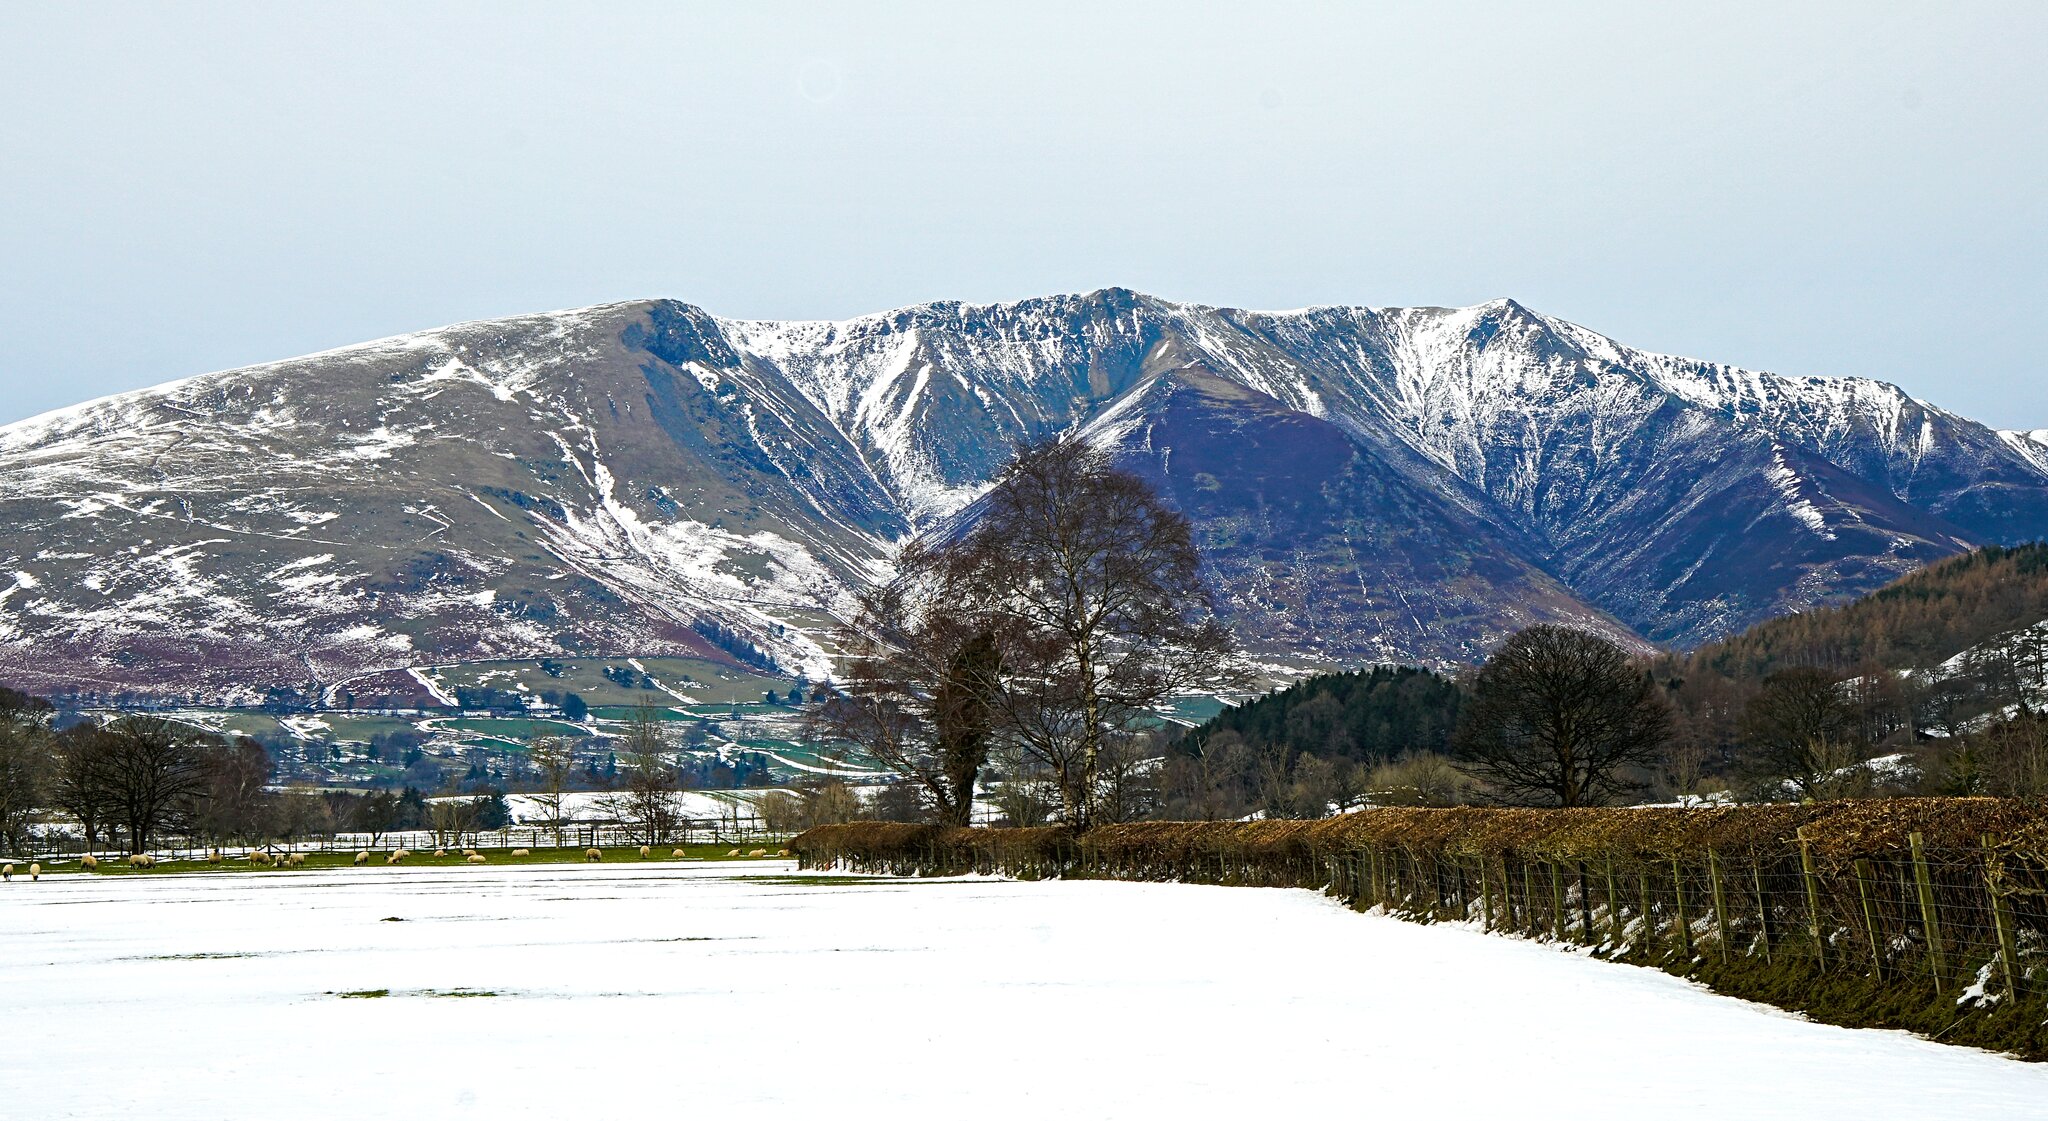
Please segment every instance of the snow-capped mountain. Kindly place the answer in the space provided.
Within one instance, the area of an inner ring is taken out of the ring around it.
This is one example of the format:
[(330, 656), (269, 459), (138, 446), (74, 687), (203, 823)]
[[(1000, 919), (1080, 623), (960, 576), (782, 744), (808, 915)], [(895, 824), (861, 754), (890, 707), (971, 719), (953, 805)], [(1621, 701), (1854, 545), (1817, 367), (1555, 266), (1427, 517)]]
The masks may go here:
[(1339, 661), (1472, 659), (1514, 626), (1566, 620), (1641, 642), (1694, 643), (1771, 615), (1866, 591), (1919, 564), (1977, 543), (2048, 536), (2048, 435), (1994, 432), (1875, 381), (1785, 377), (1643, 352), (1504, 300), (1465, 309), (1327, 307), (1274, 314), (1203, 307), (1109, 290), (987, 306), (941, 302), (838, 322), (738, 322), (674, 301), (637, 302), (449, 327), (115, 396), (0, 428), (0, 495), (12, 527), (1, 543), (0, 675), (26, 683), (245, 697), (275, 687), (327, 691), (367, 673), (426, 664), (571, 653), (691, 652), (827, 673), (830, 619), (848, 587), (884, 571), (894, 541), (972, 500), (1016, 440), (1071, 430), (1110, 442), (1194, 518), (1218, 589), (1249, 646)]

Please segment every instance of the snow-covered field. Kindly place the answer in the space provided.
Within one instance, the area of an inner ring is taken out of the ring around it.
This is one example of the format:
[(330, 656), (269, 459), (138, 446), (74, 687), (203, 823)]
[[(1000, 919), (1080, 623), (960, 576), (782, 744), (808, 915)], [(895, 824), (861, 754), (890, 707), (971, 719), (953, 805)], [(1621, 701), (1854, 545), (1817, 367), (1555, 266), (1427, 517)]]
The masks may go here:
[(0, 893), (0, 1115), (23, 1118), (395, 1118), (684, 1116), (714, 1121), (849, 1117), (1102, 1118), (1559, 1117), (1894, 1119), (2048, 1118), (2048, 1069), (1894, 1034), (1831, 1028), (1703, 992), (1666, 976), (1460, 929), (1354, 915), (1310, 892), (1102, 882), (802, 880), (782, 861), (749, 866), (582, 866), (18, 880)]

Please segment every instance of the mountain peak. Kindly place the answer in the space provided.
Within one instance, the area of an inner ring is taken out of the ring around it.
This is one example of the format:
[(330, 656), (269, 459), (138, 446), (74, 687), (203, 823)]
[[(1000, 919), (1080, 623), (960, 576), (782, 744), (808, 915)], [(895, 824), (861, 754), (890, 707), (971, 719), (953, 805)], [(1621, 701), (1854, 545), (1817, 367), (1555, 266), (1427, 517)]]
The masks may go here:
[(1503, 297), (1461, 309), (1329, 307), (1262, 313), (1171, 301), (1116, 287), (992, 304), (939, 301), (838, 321), (730, 320), (676, 299), (642, 300), (453, 325), (126, 393), (0, 429), (0, 498), (18, 531), (0, 540), (0, 672), (155, 691), (318, 685), (453, 661), (665, 650), (827, 675), (824, 631), (850, 590), (886, 570), (894, 543), (980, 495), (1017, 441), (1085, 431), (1142, 458), (1189, 512), (1239, 630), (1254, 650), (1345, 660), (1465, 661), (1521, 624), (1569, 621), (1629, 640), (1694, 643), (1775, 613), (1829, 603), (1966, 544), (2048, 536), (2048, 433), (1995, 433), (1872, 381), (1790, 378), (1636, 350)]

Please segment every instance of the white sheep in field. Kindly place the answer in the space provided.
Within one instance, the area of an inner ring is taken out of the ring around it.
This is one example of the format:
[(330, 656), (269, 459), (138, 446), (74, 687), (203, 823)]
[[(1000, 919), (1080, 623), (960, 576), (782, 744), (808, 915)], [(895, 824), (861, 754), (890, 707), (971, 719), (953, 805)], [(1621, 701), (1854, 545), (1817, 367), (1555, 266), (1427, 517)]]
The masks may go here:
[(524, 848), (518, 848), (511, 851), (510, 856), (515, 857), (523, 857), (532, 855), (530, 849)]
[(307, 858), (305, 853), (299, 852), (294, 852), (289, 855), (288, 860), (289, 865), (293, 867), (302, 867), (306, 862)]
[(271, 856), (262, 850), (252, 850), (247, 856), (248, 861), (257, 866), (266, 866), (273, 863)]
[(487, 863), (487, 858), (480, 854), (472, 852), (465, 858), (467, 863), (474, 864), (482, 864)]
[(603, 858), (602, 850), (596, 847), (586, 849), (585, 856), (586, 862), (600, 862)]
[(368, 851), (364, 850), (357, 853), (353, 860), (353, 864), (357, 866), (362, 866), (367, 864), (370, 855)]
[(747, 855), (751, 858), (757, 858), (767, 856), (766, 850), (761, 848), (757, 848), (750, 851)]
[(741, 850), (736, 848), (729, 851), (726, 855), (728, 857), (737, 857), (741, 855)]
[(32, 862), (29, 866), (29, 874), (32, 882), (39, 880), (41, 869), (40, 863)]
[(11, 862), (0, 866), (0, 881), (6, 881), (11, 882), (14, 872), (14, 866)]
[(465, 858), (477, 856), (479, 852), (473, 848), (463, 848), (462, 853)]
[(134, 854), (127, 857), (127, 865), (133, 869), (144, 869), (149, 867), (152, 862), (151, 858), (143, 854)]
[(223, 862), (223, 854), (217, 849), (210, 852), (208, 858), (209, 864), (218, 865)]
[(87, 854), (81, 858), (81, 867), (87, 871), (96, 871), (99, 865), (99, 861), (93, 855)]
[(437, 848), (434, 854), (436, 858), (446, 857), (447, 853), (445, 848)]
[(641, 859), (649, 859), (652, 854), (651, 846), (644, 844), (638, 848), (638, 854)]
[(686, 854), (685, 850), (681, 848), (675, 848), (672, 852), (671, 857), (679, 859), (684, 858)]
[(788, 857), (791, 855), (789, 850), (785, 848), (778, 849), (775, 855), (779, 857)]
[(401, 847), (393, 851), (392, 857), (399, 861), (405, 860), (412, 855), (409, 849)]

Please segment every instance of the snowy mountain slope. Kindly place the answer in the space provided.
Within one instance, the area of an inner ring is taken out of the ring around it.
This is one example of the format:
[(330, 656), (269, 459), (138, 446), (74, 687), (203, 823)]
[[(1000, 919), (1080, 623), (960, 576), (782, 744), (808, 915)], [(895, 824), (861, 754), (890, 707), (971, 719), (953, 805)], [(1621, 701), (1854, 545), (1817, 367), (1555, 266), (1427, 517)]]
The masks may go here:
[(121, 395), (0, 428), (0, 585), (0, 672), (36, 685), (82, 679), (103, 688), (243, 695), (274, 687), (319, 691), (374, 670), (478, 658), (631, 651), (716, 654), (824, 673), (830, 613), (849, 586), (884, 571), (892, 541), (978, 495), (1015, 441), (1078, 429), (1113, 442), (1195, 519), (1221, 595), (1250, 645), (1341, 660), (1468, 660), (1516, 625), (1555, 619), (1686, 645), (1776, 614), (1870, 590), (1909, 568), (1976, 543), (2048, 536), (2048, 440), (1987, 429), (1873, 381), (1785, 377), (1643, 352), (1504, 300), (1464, 309), (1323, 307), (1279, 314), (1200, 307), (1115, 289), (996, 305), (930, 304), (833, 323), (725, 320), (676, 301), (636, 302), (445, 328)]
[(39, 685), (74, 678), (111, 687), (167, 686), (227, 697), (276, 686), (326, 690), (354, 675), (409, 665), (578, 651), (717, 653), (712, 639), (823, 673), (823, 653), (805, 636), (849, 580), (862, 579), (905, 524), (851, 451), (794, 396), (720, 391), (658, 356), (679, 328), (661, 308), (643, 303), (449, 328), (110, 398), (0, 429), (0, 504), (12, 527), (0, 544), (0, 569), (14, 574), (0, 629), (9, 668)]

